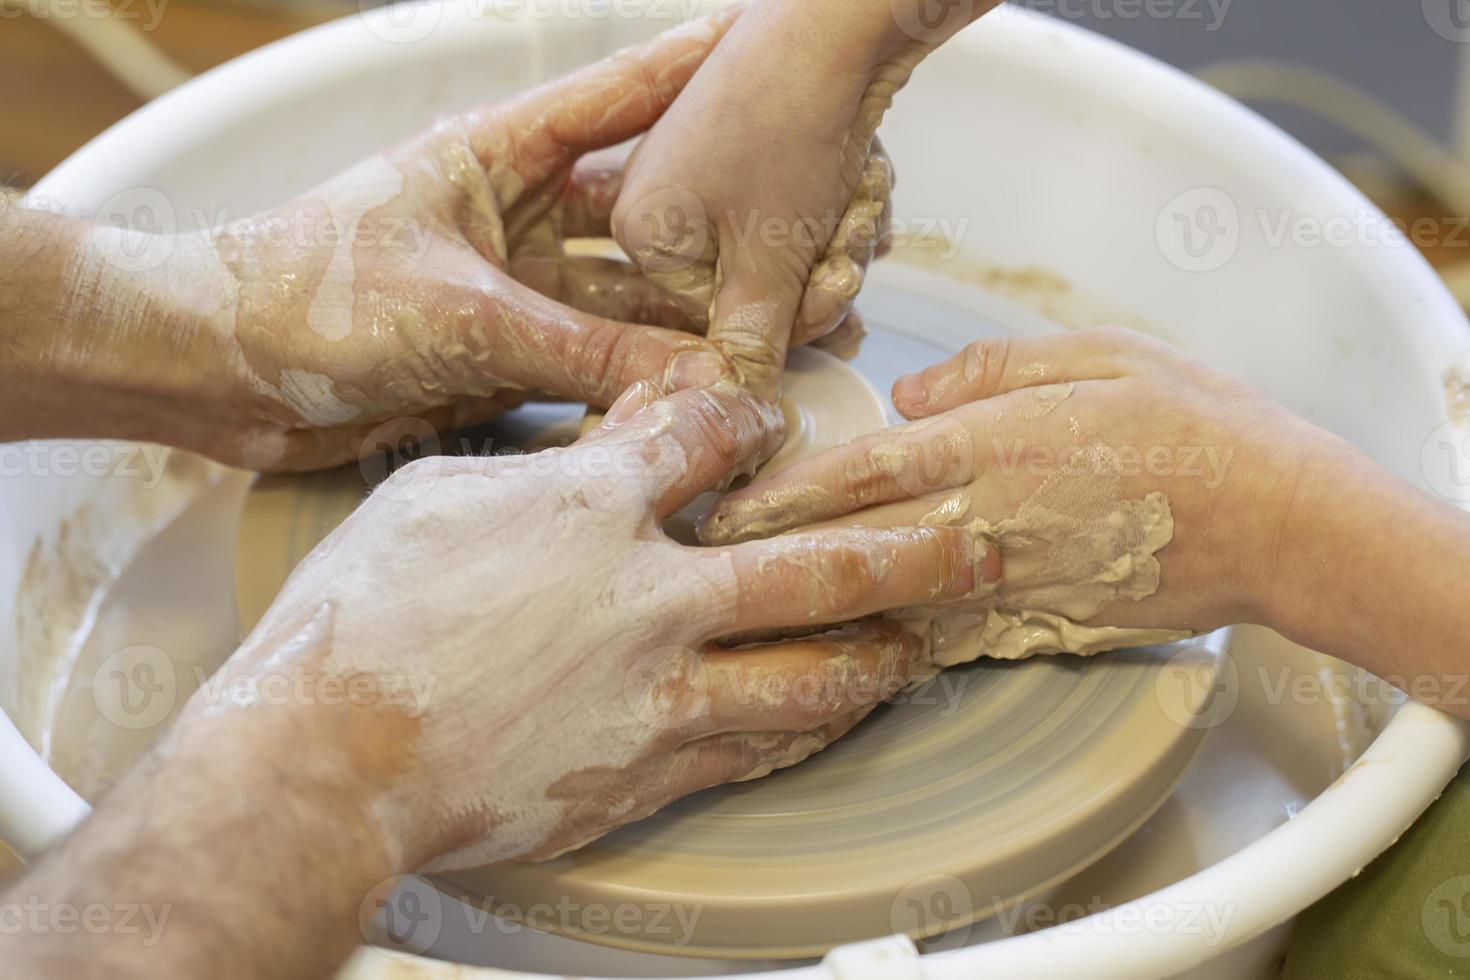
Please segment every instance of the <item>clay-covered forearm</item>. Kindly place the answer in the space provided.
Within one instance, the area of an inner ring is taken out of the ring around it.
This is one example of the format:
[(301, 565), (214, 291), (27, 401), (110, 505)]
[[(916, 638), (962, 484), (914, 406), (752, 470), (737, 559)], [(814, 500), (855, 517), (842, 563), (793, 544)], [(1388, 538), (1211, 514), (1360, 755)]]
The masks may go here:
[(1366, 668), (1419, 700), (1463, 717), (1470, 717), (1470, 530), (1469, 514), (1402, 481), (1338, 438), (1323, 433), (1298, 475), (1282, 535), (1272, 595), (1266, 601), (1266, 622), (1296, 641)]
[[(92, 818), (10, 890), (5, 907), (38, 909), (34, 925), (0, 933), (0, 956), (8, 976), (125, 979), (162, 977), (274, 978), (327, 976), (364, 940), (358, 917), (411, 857), (387, 841), (366, 800), (363, 766), (318, 723), (296, 709), (260, 706), (180, 730), (109, 792)], [(61, 928), (59, 915), (95, 917), (89, 928)]]
[(199, 386), (184, 346), (172, 341), (197, 319), (209, 285), (193, 275), (176, 237), (141, 234), (0, 201), (0, 441), (47, 437), (122, 437), (158, 440), (162, 421), (184, 391)]

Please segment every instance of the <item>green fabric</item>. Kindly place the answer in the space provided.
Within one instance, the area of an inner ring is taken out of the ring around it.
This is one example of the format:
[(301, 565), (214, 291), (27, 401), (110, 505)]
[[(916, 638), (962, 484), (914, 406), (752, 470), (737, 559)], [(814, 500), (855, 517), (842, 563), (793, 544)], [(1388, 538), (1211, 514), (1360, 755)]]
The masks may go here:
[(1399, 841), (1358, 875), (1302, 914), (1294, 925), (1282, 975), (1287, 980), (1362, 980), (1470, 977), (1470, 767), (1465, 766), (1441, 796)]

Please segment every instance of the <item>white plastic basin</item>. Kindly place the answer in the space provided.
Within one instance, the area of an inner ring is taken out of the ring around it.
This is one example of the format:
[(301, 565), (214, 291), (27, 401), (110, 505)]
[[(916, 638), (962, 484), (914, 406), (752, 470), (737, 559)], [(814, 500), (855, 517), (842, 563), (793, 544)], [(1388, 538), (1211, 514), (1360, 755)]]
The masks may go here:
[[(900, 171), (898, 214), (960, 238), (965, 260), (938, 269), (980, 281), (979, 269), (1047, 269), (1071, 287), (1037, 304), (1066, 321), (1073, 294), (1094, 297), (1214, 363), (1244, 375), (1294, 410), (1351, 439), (1399, 475), (1425, 486), (1445, 486), (1451, 461), (1423, 449), (1446, 418), (1439, 379), (1470, 343), (1461, 312), (1415, 251), (1367, 234), (1325, 245), (1272, 236), (1278, 222), (1379, 221), (1374, 208), (1329, 168), (1260, 118), (1174, 71), (1134, 52), (1061, 23), (1007, 12), (964, 34), (923, 66), (883, 133)], [(507, 4), (447, 4), (406, 21), (380, 10), (318, 29), (246, 56), (157, 100), (91, 143), (43, 181), (34, 193), (93, 211), (165, 199), (164, 219), (185, 228), (271, 206), (421, 126), (437, 113), (522, 88), (665, 26), (677, 4), (650, 4), (651, 17), (494, 18)], [(917, 959), (903, 942), (837, 952), (802, 976), (1157, 977), (1191, 970), (1279, 926), (1385, 849), (1437, 795), (1470, 751), (1467, 725), (1411, 704), (1395, 714), (1360, 760), (1317, 796), (1336, 772), (1309, 786), (1313, 801), (1270, 831), (1175, 883), (1071, 924)], [(87, 807), (33, 750), (41, 708), (27, 700), (22, 662), (41, 641), (75, 653), (100, 628), (98, 601), (156, 529), (189, 521), (199, 490), (228, 506), (244, 489), (237, 476), (218, 472), (202, 483), (148, 488), (115, 475), (33, 472), (0, 481), (0, 692), (25, 733), (0, 721), (0, 839), (32, 858), (74, 826)], [(82, 582), (60, 583), (51, 609), (37, 619), (37, 562), (78, 547), (100, 556)], [(1179, 909), (1229, 909), (1228, 926), (1218, 934), (1183, 927)], [(228, 615), (220, 627), (189, 639), (206, 657), (232, 641)], [(904, 313), (884, 284), (903, 277), (884, 271), (873, 278), (890, 322)], [(198, 528), (177, 562), (201, 561)], [(733, 972), (734, 964), (689, 964), (688, 973)], [(379, 962), (369, 956), (355, 965), (366, 974)]]

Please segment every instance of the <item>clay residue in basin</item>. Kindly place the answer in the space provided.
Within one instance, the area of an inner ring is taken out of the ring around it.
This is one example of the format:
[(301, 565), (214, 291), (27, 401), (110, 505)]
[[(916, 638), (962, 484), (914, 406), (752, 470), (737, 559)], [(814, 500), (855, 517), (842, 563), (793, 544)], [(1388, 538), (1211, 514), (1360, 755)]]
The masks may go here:
[(1464, 361), (1448, 369), (1443, 378), (1445, 397), (1449, 418), (1462, 428), (1470, 429), (1470, 355)]
[(977, 287), (1029, 310), (1064, 329), (1076, 330), (1102, 326), (1125, 326), (1174, 343), (1178, 339), (1168, 331), (1138, 316), (1086, 293), (1056, 271), (1036, 266), (1007, 266), (983, 261), (962, 252), (960, 244), (938, 235), (916, 235), (895, 243), (887, 261), (895, 261)]
[(104, 780), (92, 776), (110, 767), (74, 751), (86, 735), (60, 722), (64, 702), (94, 706), (90, 693), (95, 665), (81, 662), (109, 594), (139, 552), (183, 513), (201, 492), (228, 471), (201, 458), (156, 447), (137, 447), (137, 451), (159, 453), (133, 475), (113, 474), (99, 481), (95, 490), (58, 521), (51, 532), (38, 534), (31, 542), (14, 597), (15, 660), (13, 677), (1, 687), (4, 709), (41, 757), (85, 797), (95, 794)]

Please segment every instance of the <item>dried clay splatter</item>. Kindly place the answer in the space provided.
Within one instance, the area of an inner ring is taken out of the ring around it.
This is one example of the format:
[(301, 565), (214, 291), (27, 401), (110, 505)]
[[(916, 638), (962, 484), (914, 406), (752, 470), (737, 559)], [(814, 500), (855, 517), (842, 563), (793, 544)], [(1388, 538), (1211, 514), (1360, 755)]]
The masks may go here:
[(1002, 583), (990, 585), (973, 598), (941, 607), (904, 610), (891, 618), (927, 638), (935, 668), (967, 662), (982, 656), (1015, 660), (1043, 653), (1090, 653), (1121, 647), (1169, 642), (1193, 635), (1186, 630), (1097, 627), (1082, 624), (1116, 600), (1139, 600), (1155, 593), (1160, 584), (1160, 566), (1155, 554), (1172, 540), (1174, 522), (1166, 496), (1156, 491), (1139, 500), (1123, 500), (1117, 451), (1099, 445), (1080, 450), (1046, 480), (1012, 517), (995, 523), (969, 517), (968, 498), (962, 493), (951, 495), (924, 519), (926, 524), (963, 524), (987, 546), (1001, 551), (1005, 570)]

